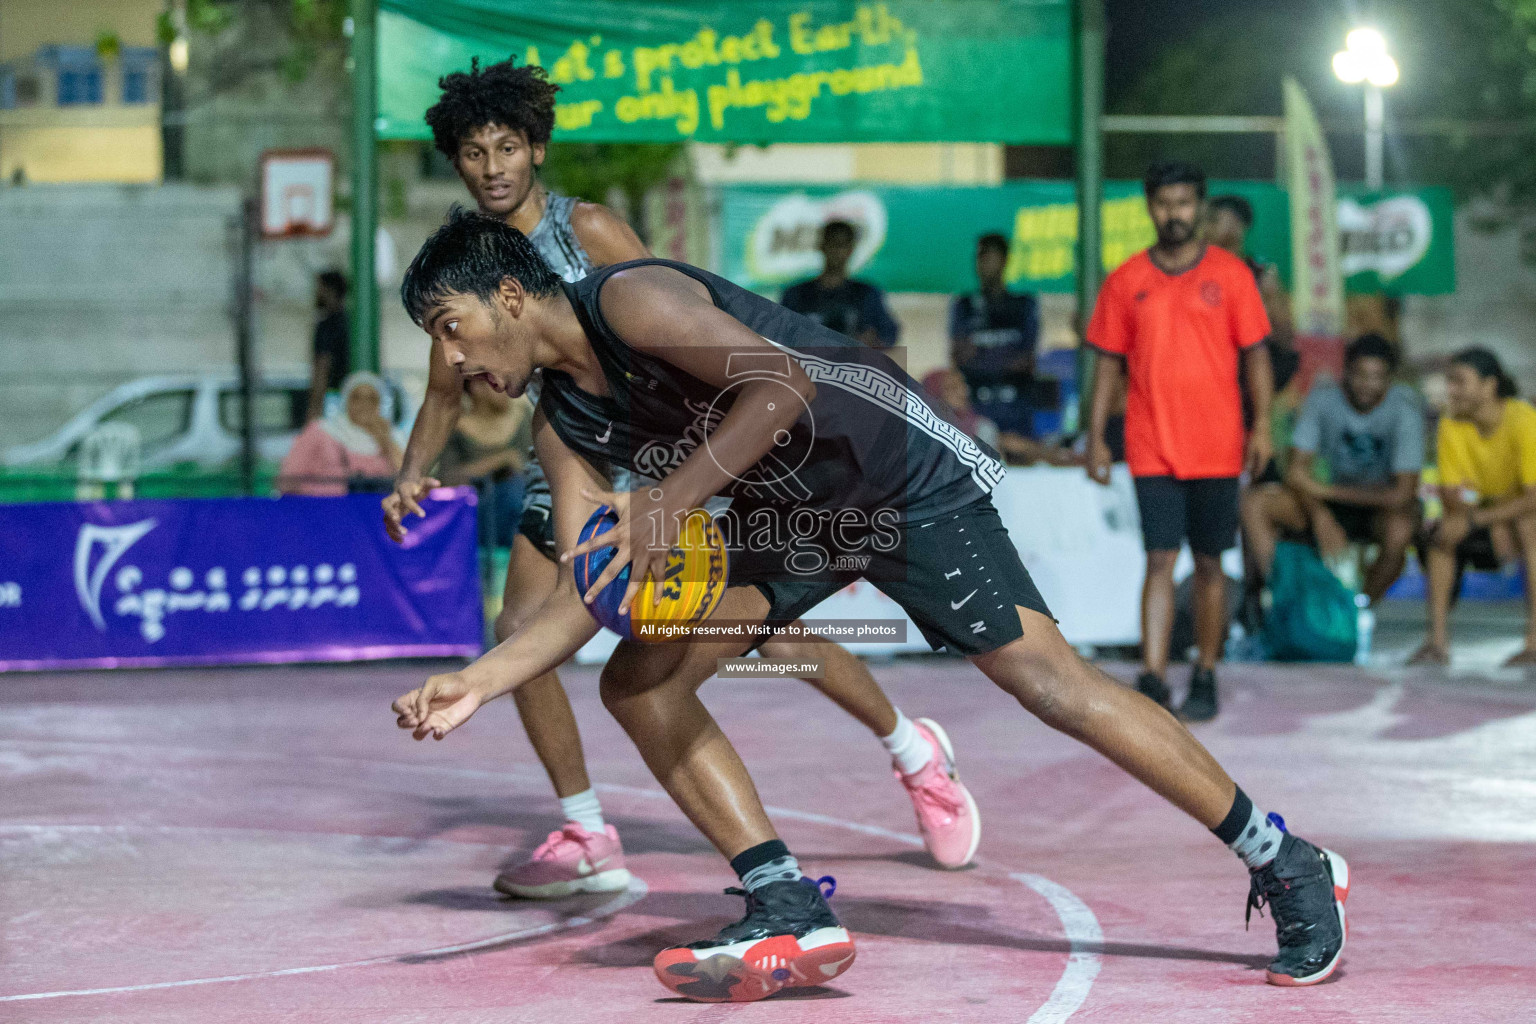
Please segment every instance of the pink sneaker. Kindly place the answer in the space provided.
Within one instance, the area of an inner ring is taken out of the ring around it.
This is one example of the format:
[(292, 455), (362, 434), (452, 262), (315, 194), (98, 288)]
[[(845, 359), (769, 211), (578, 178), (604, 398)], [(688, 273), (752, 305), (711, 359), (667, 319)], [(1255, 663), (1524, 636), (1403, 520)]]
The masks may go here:
[(602, 833), (590, 832), (575, 822), (567, 822), (560, 830), (550, 833), (544, 843), (537, 847), (529, 860), (501, 874), (495, 879), (494, 888), (507, 895), (535, 899), (554, 899), (580, 893), (623, 891), (628, 885), (632, 876), (625, 866), (623, 850), (615, 828), (608, 824)]
[(955, 870), (970, 863), (978, 847), (981, 833), (979, 812), (974, 800), (956, 773), (952, 746), (945, 731), (933, 719), (916, 719), (914, 725), (932, 745), (937, 754), (922, 769), (909, 775), (895, 772), (912, 799), (919, 827), (927, 849), (941, 867)]

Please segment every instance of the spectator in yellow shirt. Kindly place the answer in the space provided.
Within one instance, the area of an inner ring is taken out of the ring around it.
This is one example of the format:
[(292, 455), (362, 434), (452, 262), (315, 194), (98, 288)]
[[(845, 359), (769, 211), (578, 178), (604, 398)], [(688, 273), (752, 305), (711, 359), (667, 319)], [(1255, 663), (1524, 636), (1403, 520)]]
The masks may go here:
[(1438, 464), (1444, 516), (1429, 526), (1424, 547), (1429, 587), (1429, 636), (1409, 664), (1447, 664), (1449, 660), (1448, 614), (1465, 566), (1492, 569), (1520, 557), (1527, 576), (1527, 622), (1524, 648), (1505, 663), (1509, 665), (1536, 664), (1536, 602), (1532, 601), (1530, 581), (1536, 578), (1536, 408), (1515, 397), (1516, 387), (1491, 351), (1472, 347), (1454, 356), (1448, 375), (1448, 407), (1438, 432)]

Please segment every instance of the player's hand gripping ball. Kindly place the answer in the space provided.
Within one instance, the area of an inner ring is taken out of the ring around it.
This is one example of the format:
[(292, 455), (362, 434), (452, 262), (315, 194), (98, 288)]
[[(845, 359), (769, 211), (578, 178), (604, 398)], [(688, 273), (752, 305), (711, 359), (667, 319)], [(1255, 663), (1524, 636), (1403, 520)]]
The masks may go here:
[[(625, 639), (658, 642), (686, 637), (686, 627), (702, 622), (714, 612), (724, 594), (728, 576), (727, 547), (711, 516), (701, 508), (689, 512), (676, 545), (668, 553), (659, 605), (655, 602), (656, 582), (648, 575), (626, 615), (618, 610), (630, 579), (631, 566), (625, 566), (587, 607), (597, 621)], [(584, 598), (616, 552), (613, 546), (578, 555), (573, 564), (576, 585)], [(578, 544), (612, 530), (618, 519), (611, 506), (598, 507), (581, 530)]]

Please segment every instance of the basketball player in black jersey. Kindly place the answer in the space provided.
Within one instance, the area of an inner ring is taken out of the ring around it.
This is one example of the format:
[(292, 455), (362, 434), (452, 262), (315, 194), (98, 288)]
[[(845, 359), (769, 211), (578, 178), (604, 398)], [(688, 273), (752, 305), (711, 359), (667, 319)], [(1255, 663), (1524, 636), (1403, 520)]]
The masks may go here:
[[(535, 423), (536, 445), (550, 479), (563, 568), (557, 589), (522, 630), (462, 671), (439, 675), (394, 702), (399, 725), (417, 738), (445, 736), (485, 702), (556, 666), (597, 631), (570, 572), (570, 559), (616, 539), (612, 568), (632, 563), (632, 580), (659, 571), (684, 513), (720, 493), (766, 517), (809, 517), (829, 527), (819, 541), (870, 555), (866, 574), (905, 608), (931, 642), (962, 654), (1039, 719), (1098, 750), (1226, 841), (1250, 870), (1249, 905), (1271, 907), (1281, 947), (1267, 974), (1275, 985), (1312, 985), (1333, 973), (1343, 950), (1348, 871), (1344, 859), (1286, 833), (1279, 817), (1259, 811), (1193, 736), (1164, 709), (1084, 662), (1061, 636), (989, 500), (1002, 466), (940, 415), (893, 361), (710, 273), (670, 260), (638, 260), (606, 268), (573, 285), (560, 282), (521, 234), (499, 222), (457, 213), (416, 255), (402, 288), (406, 306), (460, 372), (517, 395), (538, 367), (545, 381)], [(722, 656), (740, 655), (753, 640), (621, 645), (602, 673), (602, 696), (664, 788), (738, 871), (748, 914), (716, 937), (658, 953), (656, 974), (670, 989), (695, 1000), (746, 1000), (836, 977), (853, 961), (852, 941), (770, 824), (737, 753), (695, 695)], [(794, 553), (764, 539), (735, 556), (717, 620), (787, 621), (844, 582), (797, 566)], [(611, 494), (593, 464), (600, 459), (666, 467), (658, 485), (627, 494)], [(600, 503), (620, 511), (616, 534), (578, 545), (579, 529)], [(775, 370), (741, 375), (746, 363)]]
[[(441, 98), (425, 115), (437, 146), (453, 165), (481, 213), (521, 230), (560, 277), (575, 282), (601, 266), (652, 255), (623, 219), (601, 204), (580, 202), (547, 190), (538, 176), (554, 126), (557, 85), (549, 82), (542, 67), (509, 60), (443, 77)], [(500, 872), (493, 884), (498, 891), (523, 898), (558, 898), (581, 892), (623, 890), (630, 881), (617, 828), (607, 822), (588, 774), (576, 718), (554, 669), (518, 688), (514, 698), (525, 731), (554, 788), (567, 822), (525, 860)], [(929, 719), (910, 720), (888, 700), (862, 662), (840, 646), (817, 637), (785, 637), (765, 643), (763, 654), (778, 659), (820, 662), (824, 673), (807, 681), (873, 732), (886, 748), (913, 805), (926, 846), (940, 867), (955, 869), (970, 863), (980, 839), (979, 812), (954, 770), (952, 750), (941, 726)], [(414, 424), (393, 493), (383, 500), (386, 530), (397, 541), (404, 539), (406, 513), (423, 514), (417, 498), (439, 483), (427, 475), (455, 429), (466, 382), (435, 342), (430, 349), (427, 395)], [(544, 603), (556, 585), (555, 547), (547, 490), (534, 482), (510, 551), (502, 611), (493, 625), (497, 641), (505, 640)]]

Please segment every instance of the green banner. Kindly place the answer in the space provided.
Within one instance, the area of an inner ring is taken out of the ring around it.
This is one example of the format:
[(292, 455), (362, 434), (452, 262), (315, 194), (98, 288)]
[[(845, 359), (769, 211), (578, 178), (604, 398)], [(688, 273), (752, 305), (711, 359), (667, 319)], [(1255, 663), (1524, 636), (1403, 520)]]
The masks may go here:
[[(820, 225), (831, 219), (849, 220), (860, 229), (853, 262), (857, 273), (891, 291), (960, 292), (974, 288), (974, 246), (978, 235), (998, 231), (1012, 240), (1005, 276), (1011, 285), (1038, 292), (1073, 292), (1077, 217), (1074, 185), (1063, 181), (1016, 181), (993, 187), (906, 187), (864, 186), (800, 188), (748, 185), (722, 187), (716, 230), (722, 273), (738, 283), (763, 293), (775, 293), (789, 283), (815, 275), (821, 267), (815, 241)], [(1437, 295), (1455, 290), (1450, 194), (1442, 189), (1428, 188), (1376, 197), (1353, 222), (1341, 199), (1341, 233), (1345, 266), (1359, 269), (1348, 281), (1353, 290)], [(1239, 194), (1253, 205), (1256, 221), (1248, 237), (1248, 254), (1287, 273), (1290, 262), (1289, 203), (1285, 192), (1269, 182), (1212, 181), (1210, 194)], [(1107, 272), (1154, 240), (1139, 182), (1106, 182), (1103, 209), (1103, 264)], [(1411, 235), (1405, 223), (1423, 230)]]
[(379, 22), (379, 136), (390, 139), (429, 139), (422, 113), (437, 99), (439, 76), (469, 67), (471, 56), (491, 63), (516, 53), (522, 61), (544, 65), (560, 87), (556, 138), (562, 141), (629, 142), (818, 142), (929, 141), (1058, 144), (1071, 142), (1071, 0), (813, 0), (745, 3), (704, 0), (381, 0)]

